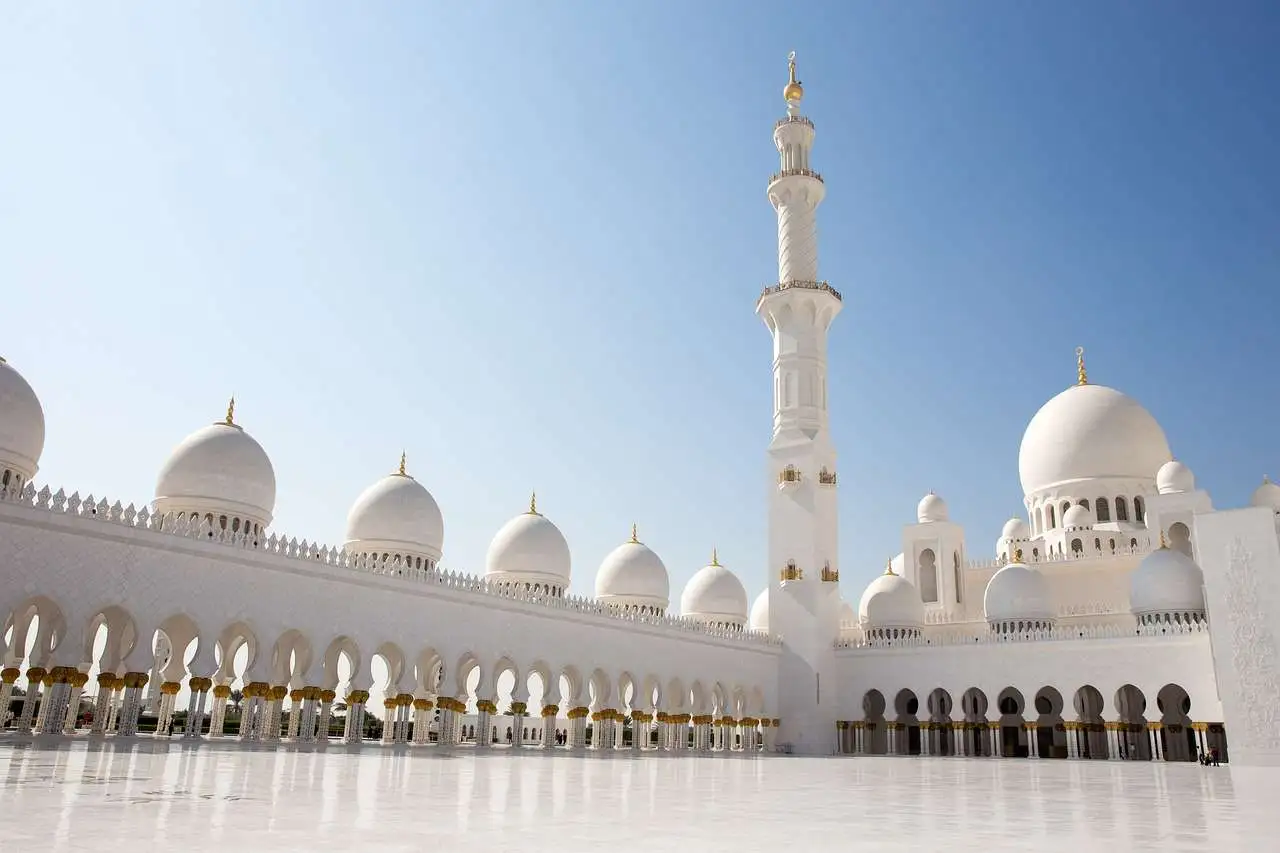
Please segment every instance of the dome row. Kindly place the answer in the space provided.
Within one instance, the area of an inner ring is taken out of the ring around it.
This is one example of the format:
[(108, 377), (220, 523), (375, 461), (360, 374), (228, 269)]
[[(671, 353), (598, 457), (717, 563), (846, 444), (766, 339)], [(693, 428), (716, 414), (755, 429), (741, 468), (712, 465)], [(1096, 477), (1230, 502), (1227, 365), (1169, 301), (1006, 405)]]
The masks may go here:
[[(1163, 544), (1148, 555), (1130, 575), (1130, 610), (1139, 620), (1173, 614), (1187, 614), (1194, 618), (1204, 617), (1205, 607), (1202, 571), (1190, 557)], [(1019, 625), (1037, 629), (1051, 627), (1056, 614), (1048, 582), (1041, 572), (1024, 564), (1019, 550), (1016, 558), (999, 569), (989, 580), (984, 595), (984, 612), (987, 622), (997, 628)], [(865, 590), (859, 605), (858, 620), (869, 637), (885, 636), (887, 632), (896, 631), (898, 636), (918, 635), (925, 622), (925, 607), (915, 586), (900, 574), (904, 558), (901, 554)]]
[[(157, 512), (198, 518), (217, 527), (256, 536), (272, 522), (277, 489), (274, 468), (263, 447), (235, 421), (235, 400), (231, 400), (223, 419), (191, 433), (174, 448), (158, 473), (153, 507)], [(444, 522), (440, 508), (431, 493), (407, 472), (403, 454), (398, 470), (377, 480), (359, 495), (348, 513), (344, 548), (355, 553), (376, 556), (407, 567), (433, 569), (443, 554)], [(496, 534), (486, 554), (485, 579), (497, 584), (518, 584), (562, 596), (570, 582), (571, 560), (568, 543), (556, 525), (537, 511), (535, 498), (528, 511), (509, 520)], [(0, 358), (0, 488), (19, 488), (35, 476), (45, 440), (44, 412), (34, 390), (17, 371)], [(620, 609), (660, 614), (668, 610), (670, 593), (668, 571), (659, 557), (636, 538), (634, 527), (631, 538), (604, 559), (596, 578), (597, 599)], [(747, 595), (741, 582), (713, 556), (711, 563), (694, 574), (681, 595), (681, 615), (700, 622), (741, 627), (747, 622)]]

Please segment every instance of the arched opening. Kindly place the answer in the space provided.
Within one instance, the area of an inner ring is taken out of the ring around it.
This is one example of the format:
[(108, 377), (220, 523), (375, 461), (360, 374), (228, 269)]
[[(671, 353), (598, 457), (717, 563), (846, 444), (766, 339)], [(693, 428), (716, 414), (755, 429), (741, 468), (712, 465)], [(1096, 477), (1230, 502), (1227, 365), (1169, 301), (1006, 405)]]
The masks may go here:
[(912, 755), (919, 755), (921, 751), (921, 743), (919, 721), (917, 715), (919, 708), (919, 700), (911, 690), (903, 689), (895, 697), (896, 729), (895, 754)]
[(1098, 497), (1095, 501), (1095, 514), (1097, 522), (1101, 523), (1110, 522), (1111, 517), (1109, 500), (1105, 497)]
[(887, 753), (888, 740), (885, 715), (886, 701), (880, 691), (874, 689), (867, 692), (863, 697), (862, 704), (864, 719), (864, 752), (873, 755), (883, 755)]
[(1163, 758), (1168, 761), (1196, 761), (1199, 756), (1199, 750), (1189, 714), (1191, 701), (1185, 689), (1179, 685), (1172, 683), (1164, 686), (1157, 694), (1157, 707), (1161, 715), (1161, 728), (1158, 734)]
[(953, 554), (953, 565), (954, 581), (955, 599), (956, 603), (963, 603), (963, 596), (962, 592), (963, 588), (961, 569), (961, 562), (959, 552), (955, 551)]
[(1073, 702), (1077, 717), (1077, 746), (1081, 758), (1108, 758), (1109, 750), (1103, 717), (1104, 701), (1100, 691), (1091, 685), (1085, 685), (1076, 691)]
[(987, 718), (988, 700), (984, 692), (975, 687), (970, 687), (962, 696), (961, 702), (965, 725), (965, 739), (964, 754), (975, 756), (990, 756), (992, 752), (989, 722)]
[(1145, 503), (1142, 497), (1136, 495), (1133, 499), (1134, 519), (1140, 523), (1145, 523)]
[(1028, 753), (1023, 712), (1025, 707), (1025, 700), (1020, 692), (1012, 687), (1006, 687), (999, 696), (997, 706), (999, 713), (1000, 734), (998, 747), (1002, 757), (1027, 757)]
[(948, 756), (956, 753), (951, 722), (951, 715), (953, 701), (949, 693), (941, 688), (937, 688), (929, 694), (928, 702), (930, 726), (925, 735), (929, 740), (928, 755)]
[(1125, 498), (1119, 496), (1115, 498), (1115, 513), (1117, 522), (1129, 522), (1128, 506)]
[(1062, 715), (1064, 703), (1063, 697), (1054, 687), (1046, 686), (1037, 693), (1033, 703), (1037, 712), (1036, 745), (1036, 755), (1041, 758), (1067, 758), (1067, 750), (1065, 724)]
[(1048, 529), (1055, 529), (1056, 525), (1055, 508), (1051, 505), (1046, 508)]
[(1193, 557), (1193, 552), (1190, 531), (1187, 525), (1180, 521), (1172, 524), (1169, 529), (1169, 546), (1189, 557)]
[(1136, 687), (1127, 683), (1117, 691), (1114, 699), (1119, 719), (1118, 724), (1119, 757), (1123, 760), (1150, 760), (1150, 741), (1147, 730), (1147, 721), (1144, 715), (1147, 703), (1144, 694)]
[(926, 548), (920, 553), (918, 561), (921, 593), (922, 601), (926, 603), (936, 603), (938, 599), (938, 579), (935, 553), (932, 549)]

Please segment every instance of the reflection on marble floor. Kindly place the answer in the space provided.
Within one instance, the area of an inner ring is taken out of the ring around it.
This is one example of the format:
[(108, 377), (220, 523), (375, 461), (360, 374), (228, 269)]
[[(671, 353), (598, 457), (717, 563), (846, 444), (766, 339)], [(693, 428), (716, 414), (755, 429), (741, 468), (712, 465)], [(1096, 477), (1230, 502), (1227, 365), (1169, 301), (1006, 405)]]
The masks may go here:
[(376, 750), (315, 752), (255, 751), (211, 744), (196, 748), (139, 741), (136, 745), (74, 743), (56, 748), (0, 743), (0, 851), (161, 850), (328, 849), (424, 850), (446, 841), (486, 851), (514, 845), (521, 851), (655, 850), (752, 851), (799, 845), (807, 851), (845, 850), (1052, 851), (1261, 851), (1271, 849), (1280, 820), (1273, 802), (1280, 771), (1164, 763), (893, 758), (827, 759), (610, 754), (596, 755), (459, 751), (451, 755)]

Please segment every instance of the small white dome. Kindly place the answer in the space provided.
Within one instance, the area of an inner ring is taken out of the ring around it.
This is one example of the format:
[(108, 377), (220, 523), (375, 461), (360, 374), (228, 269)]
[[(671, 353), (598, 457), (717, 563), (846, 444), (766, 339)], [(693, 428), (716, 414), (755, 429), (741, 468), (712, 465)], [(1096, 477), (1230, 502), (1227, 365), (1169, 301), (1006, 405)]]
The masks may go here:
[(1063, 527), (1069, 530), (1076, 529), (1089, 529), (1093, 523), (1093, 517), (1092, 512), (1081, 505), (1077, 504), (1072, 506), (1063, 514), (1062, 519)]
[(1034, 416), (1025, 431), (1019, 451), (1019, 471), (1024, 494), (1029, 496), (1061, 484), (1105, 478), (1151, 480), (1171, 455), (1163, 430), (1147, 410), (1127, 395), (1106, 386), (1085, 384), (1073, 386), (1052, 398)]
[(766, 587), (756, 598), (751, 607), (749, 621), (749, 627), (754, 630), (767, 633), (769, 629), (769, 587)]
[(924, 607), (919, 593), (915, 586), (899, 574), (885, 573), (873, 580), (866, 588), (860, 600), (857, 618), (865, 630), (890, 628), (917, 629), (924, 624)]
[(1029, 527), (1024, 519), (1017, 517), (1012, 517), (1003, 525), (1001, 537), (1003, 540), (1016, 541), (1024, 541), (1029, 539), (1030, 535)]
[(0, 474), (6, 469), (14, 471), (28, 481), (35, 476), (45, 440), (45, 422), (43, 410), (37, 395), (21, 374), (0, 357)]
[(1130, 575), (1130, 609), (1135, 614), (1188, 612), (1204, 613), (1203, 572), (1194, 561), (1178, 550), (1162, 546), (1145, 557)]
[(1268, 507), (1280, 513), (1280, 486), (1270, 481), (1269, 477), (1264, 477), (1263, 483), (1256, 488), (1251, 497), (1251, 505), (1255, 507)]
[(204, 427), (189, 435), (173, 450), (158, 476), (154, 504), (158, 513), (189, 512), (247, 518), (267, 527), (272, 519), (276, 494), (276, 479), (271, 461), (259, 443), (232, 420), (233, 411), (229, 410), (226, 420)]
[(486, 579), (502, 583), (524, 583), (550, 586), (562, 590), (569, 585), (571, 569), (570, 551), (566, 540), (561, 531), (548, 519), (536, 511), (536, 502), (532, 501), (530, 510), (511, 519), (496, 534), (489, 547), (486, 559)]
[(984, 596), (984, 612), (988, 622), (1027, 620), (1049, 620), (1055, 616), (1047, 581), (1041, 573), (1020, 562), (1011, 562), (996, 572), (989, 581)]
[(683, 590), (681, 598), (681, 616), (702, 622), (744, 625), (748, 617), (748, 604), (746, 591), (741, 582), (733, 573), (719, 563), (714, 554), (712, 562), (694, 574)]
[(384, 477), (371, 485), (360, 494), (348, 514), (345, 548), (358, 553), (377, 552), (398, 555), (423, 555), (435, 562), (441, 558), (444, 536), (444, 523), (439, 506), (428, 490), (415, 479), (404, 472), (403, 463), (401, 471)]
[(1163, 465), (1157, 473), (1156, 478), (1158, 493), (1165, 494), (1191, 492), (1195, 490), (1195, 478), (1191, 469), (1181, 462), (1176, 460), (1171, 460)]
[(652, 608), (663, 611), (669, 606), (669, 573), (663, 561), (649, 548), (638, 540), (633, 528), (632, 539), (616, 548), (605, 557), (597, 573), (595, 583), (596, 598), (606, 604)]
[(931, 492), (919, 501), (917, 509), (918, 523), (943, 522), (948, 521), (948, 510), (946, 502), (936, 494)]

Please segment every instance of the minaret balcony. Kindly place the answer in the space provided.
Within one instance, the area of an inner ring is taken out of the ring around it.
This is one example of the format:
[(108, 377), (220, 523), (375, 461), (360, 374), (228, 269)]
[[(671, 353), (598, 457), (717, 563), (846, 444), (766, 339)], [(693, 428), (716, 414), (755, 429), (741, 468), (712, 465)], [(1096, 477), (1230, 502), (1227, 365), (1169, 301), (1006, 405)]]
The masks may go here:
[(827, 293), (842, 303), (842, 295), (825, 281), (814, 281), (792, 280), (763, 288), (757, 304), (770, 296), (789, 290), (798, 289), (819, 291)]
[(803, 479), (803, 474), (793, 465), (788, 465), (778, 472), (778, 486), (779, 490), (785, 492), (795, 490), (801, 486)]
[(799, 115), (788, 115), (778, 120), (775, 124), (775, 130), (789, 124), (801, 124), (813, 130), (815, 124), (809, 118)]
[(837, 473), (829, 471), (825, 466), (819, 471), (818, 480), (819, 485), (833, 487), (837, 485)]
[(838, 570), (832, 569), (828, 561), (824, 566), (821, 572), (821, 581), (829, 583), (839, 583), (839, 574)]
[(804, 575), (803, 570), (799, 568), (794, 560), (789, 560), (780, 573), (780, 580), (784, 582), (803, 580)]
[(794, 168), (781, 170), (770, 177), (767, 185), (771, 186), (775, 182), (784, 178), (797, 176), (802, 177), (806, 177), (814, 179), (821, 183), (825, 183), (821, 174), (815, 171), (807, 169)]

